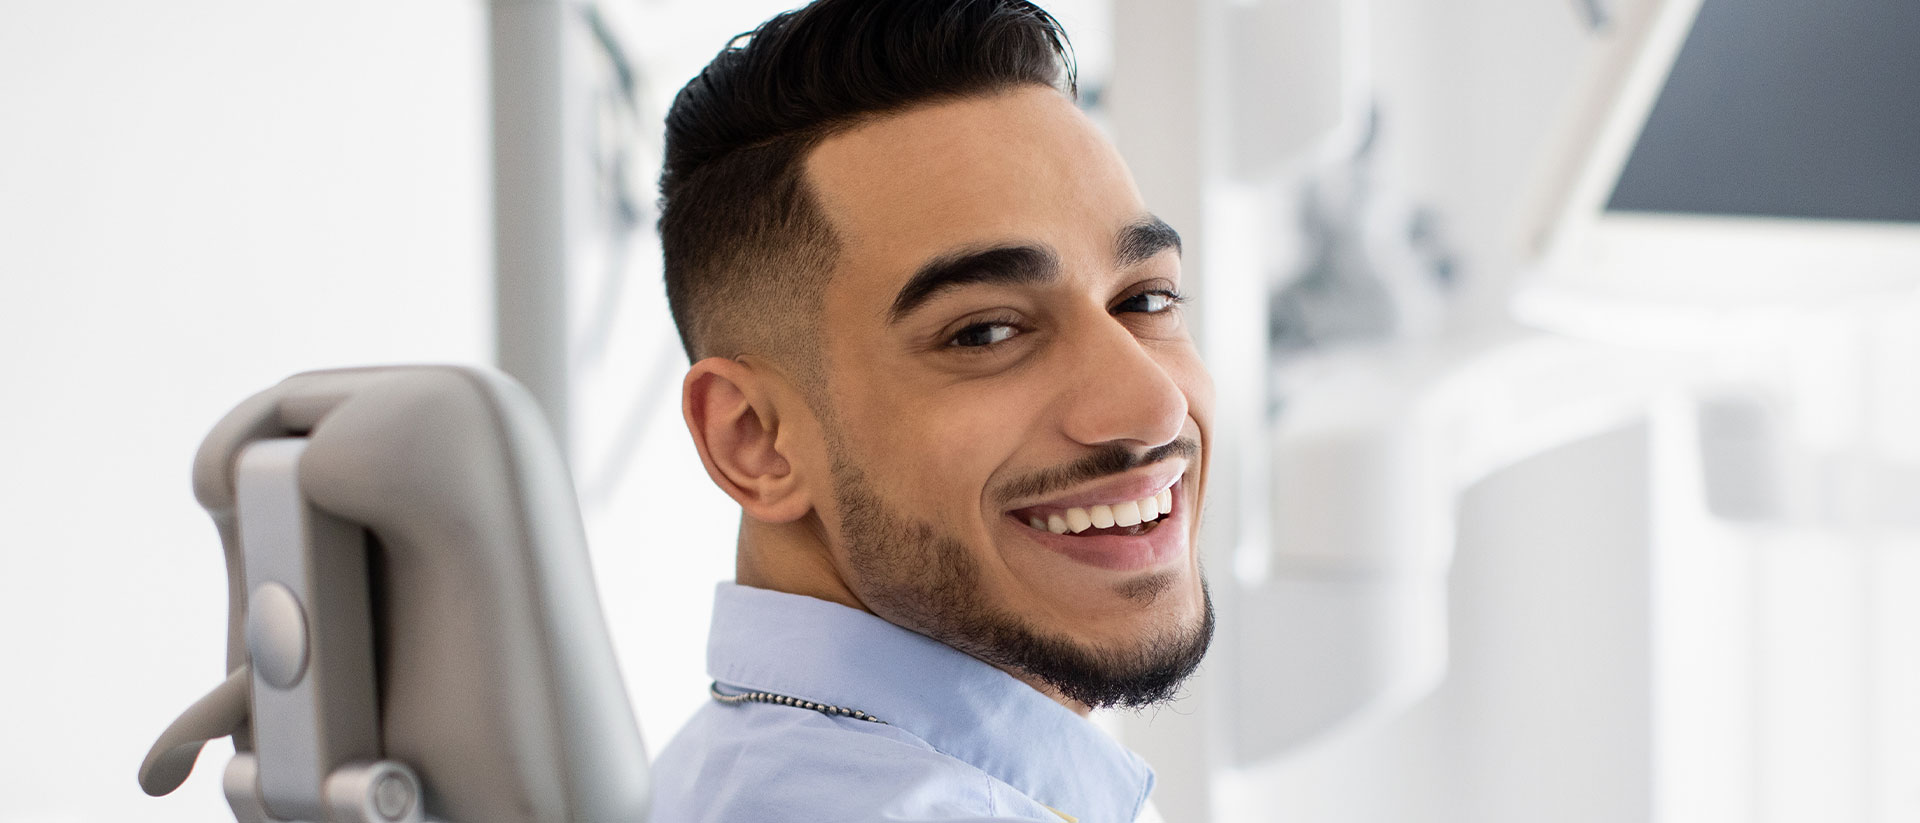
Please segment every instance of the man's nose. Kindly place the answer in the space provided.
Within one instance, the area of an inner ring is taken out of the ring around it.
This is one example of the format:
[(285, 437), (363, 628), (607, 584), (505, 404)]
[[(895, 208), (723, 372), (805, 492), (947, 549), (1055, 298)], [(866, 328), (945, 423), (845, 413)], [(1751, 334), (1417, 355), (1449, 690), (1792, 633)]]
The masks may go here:
[(1065, 435), (1088, 446), (1122, 441), (1144, 449), (1169, 443), (1182, 433), (1189, 410), (1188, 399), (1166, 365), (1155, 349), (1155, 344), (1136, 337), (1125, 325), (1109, 317), (1068, 349), (1069, 361), (1063, 364), (1065, 390), (1060, 397)]

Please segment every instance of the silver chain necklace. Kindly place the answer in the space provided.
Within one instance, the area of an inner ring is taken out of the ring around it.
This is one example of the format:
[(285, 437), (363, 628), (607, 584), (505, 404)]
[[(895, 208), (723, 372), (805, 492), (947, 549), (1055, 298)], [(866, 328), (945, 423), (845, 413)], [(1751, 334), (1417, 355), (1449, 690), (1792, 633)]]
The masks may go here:
[(755, 702), (786, 706), (811, 710), (832, 716), (846, 717), (886, 725), (885, 722), (862, 711), (804, 700), (789, 696), (766, 692), (750, 691), (738, 694), (728, 694), (721, 692), (717, 680), (710, 685), (710, 695), (717, 701), (724, 704), (733, 705), (749, 702)]

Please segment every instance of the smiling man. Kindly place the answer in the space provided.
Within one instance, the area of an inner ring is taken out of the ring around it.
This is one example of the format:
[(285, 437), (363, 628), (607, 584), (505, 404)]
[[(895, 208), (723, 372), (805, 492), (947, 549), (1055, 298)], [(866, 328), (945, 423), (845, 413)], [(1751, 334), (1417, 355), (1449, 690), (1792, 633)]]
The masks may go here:
[(1171, 698), (1204, 654), (1213, 626), (1195, 544), (1208, 453), (1211, 389), (1182, 313), (1179, 235), (1149, 212), (1118, 153), (1074, 104), (1071, 59), (1056, 21), (1030, 4), (1008, 0), (823, 0), (771, 20), (722, 52), (677, 98), (669, 117), (661, 226), (670, 302), (693, 364), (683, 383), (683, 414), (711, 479), (742, 506), (736, 582), (719, 588), (708, 653), (714, 698), (661, 754), (655, 770), (655, 821), (1134, 820), (1153, 783), (1148, 767), (1085, 719), (1090, 708), (1149, 706)]

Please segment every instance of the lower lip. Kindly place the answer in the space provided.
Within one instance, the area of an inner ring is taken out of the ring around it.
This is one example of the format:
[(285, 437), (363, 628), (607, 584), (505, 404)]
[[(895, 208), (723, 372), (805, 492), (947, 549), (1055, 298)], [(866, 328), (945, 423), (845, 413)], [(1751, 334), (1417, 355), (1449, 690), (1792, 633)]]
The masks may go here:
[(1008, 515), (1007, 522), (1029, 539), (1076, 562), (1112, 571), (1133, 572), (1153, 569), (1175, 560), (1186, 554), (1187, 540), (1184, 518), (1185, 508), (1181, 483), (1173, 487), (1174, 504), (1172, 511), (1156, 520), (1160, 525), (1143, 534), (1080, 536), (1033, 529)]

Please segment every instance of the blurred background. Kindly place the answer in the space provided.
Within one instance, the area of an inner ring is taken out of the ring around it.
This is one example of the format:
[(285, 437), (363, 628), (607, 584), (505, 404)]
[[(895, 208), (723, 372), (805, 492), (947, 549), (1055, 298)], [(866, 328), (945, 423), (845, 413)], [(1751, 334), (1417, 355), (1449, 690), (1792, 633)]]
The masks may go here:
[[(1154, 210), (1182, 232), (1200, 337), (1223, 401), (1204, 547), (1222, 626), (1216, 649), (1182, 702), (1101, 721), (1158, 767), (1157, 804), (1169, 821), (1908, 821), (1920, 819), (1920, 115), (1920, 6), (1863, 0), (1742, 3), (1729, 0), (1073, 0), (1051, 4), (1079, 52), (1082, 104), (1121, 146)], [(190, 458), (208, 428), (239, 400), (295, 372), (321, 367), (427, 361), (502, 365), (541, 398), (569, 454), (608, 619), (643, 733), (656, 751), (706, 698), (702, 660), (713, 583), (730, 578), (737, 509), (707, 481), (678, 416), (681, 355), (660, 288), (654, 221), (661, 120), (674, 92), (731, 37), (792, 4), (759, 0), (176, 2), (6, 2), (0, 41), (0, 574), (0, 821), (231, 820), (219, 788), (220, 743), (178, 794), (149, 800), (133, 776), (155, 734), (224, 675), (225, 574), (217, 537), (188, 488)]]

